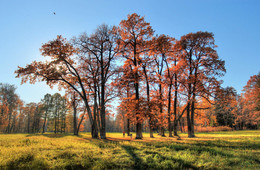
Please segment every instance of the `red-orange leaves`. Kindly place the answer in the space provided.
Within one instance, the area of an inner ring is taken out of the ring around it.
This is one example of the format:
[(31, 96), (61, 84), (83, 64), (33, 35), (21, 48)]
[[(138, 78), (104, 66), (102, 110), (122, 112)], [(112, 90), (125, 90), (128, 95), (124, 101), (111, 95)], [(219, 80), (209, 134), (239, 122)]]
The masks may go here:
[[(40, 50), (41, 51), (43, 56), (47, 56), (51, 58), (51, 60), (47, 60), (44, 62), (38, 61), (40, 62), (34, 61), (23, 68), (24, 67), (18, 67), (18, 70), (15, 71), (16, 75), (17, 74), (16, 78), (22, 78), (22, 84), (27, 82), (28, 81), (33, 84), (37, 81), (46, 81), (46, 82), (51, 88), (55, 84), (56, 84), (61, 80), (64, 82), (69, 82), (74, 85), (72, 76), (76, 76), (77, 72), (76, 74), (75, 67), (76, 69), (75, 63), (71, 57), (76, 53), (76, 49), (72, 48), (74, 47), (68, 43), (65, 39), (58, 35), (56, 39), (45, 44), (44, 44)], [(61, 81), (59, 84), (61, 87), (63, 84)]]

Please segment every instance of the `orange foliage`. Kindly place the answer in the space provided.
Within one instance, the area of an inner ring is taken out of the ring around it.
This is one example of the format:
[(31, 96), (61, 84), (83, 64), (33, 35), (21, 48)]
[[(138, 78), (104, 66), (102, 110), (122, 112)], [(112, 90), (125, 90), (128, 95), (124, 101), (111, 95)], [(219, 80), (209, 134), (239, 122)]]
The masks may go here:
[(242, 102), (244, 103), (244, 107), (242, 109), (247, 115), (247, 123), (249, 123), (255, 125), (259, 125), (260, 121), (260, 73), (258, 73), (258, 75), (251, 76), (249, 81), (247, 83), (243, 90), (244, 92)]

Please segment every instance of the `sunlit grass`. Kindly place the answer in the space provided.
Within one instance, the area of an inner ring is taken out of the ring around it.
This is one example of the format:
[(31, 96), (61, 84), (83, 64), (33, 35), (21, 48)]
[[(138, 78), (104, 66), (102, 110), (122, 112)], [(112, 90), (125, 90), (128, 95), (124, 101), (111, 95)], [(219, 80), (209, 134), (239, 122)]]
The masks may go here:
[(123, 137), (122, 133), (107, 133), (108, 140), (91, 139), (90, 133), (81, 133), (79, 137), (70, 134), (64, 135), (44, 134), (46, 135), (36, 134), (12, 134), (10, 135), (0, 134), (0, 169), (52, 169), (125, 169), (202, 169), (260, 169), (260, 131), (230, 131), (228, 132), (197, 133), (195, 138), (187, 138), (187, 134), (180, 134), (181, 140), (177, 140), (177, 138), (161, 137), (155, 134), (155, 138), (150, 138), (148, 133), (143, 134), (144, 140), (134, 140), (135, 136), (133, 133), (133, 138), (127, 136)]

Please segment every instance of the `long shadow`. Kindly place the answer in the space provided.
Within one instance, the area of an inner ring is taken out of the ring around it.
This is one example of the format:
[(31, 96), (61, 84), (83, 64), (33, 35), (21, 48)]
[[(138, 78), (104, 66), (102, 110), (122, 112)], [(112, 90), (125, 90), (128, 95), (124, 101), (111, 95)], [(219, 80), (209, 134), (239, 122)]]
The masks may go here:
[[(136, 149), (137, 151), (137, 148), (132, 146), (126, 145), (121, 145), (122, 148), (126, 150), (126, 151), (134, 160), (135, 164), (133, 168), (134, 169), (158, 169), (162, 168), (159, 166), (161, 165), (153, 164), (152, 165), (147, 162), (144, 162), (135, 152)], [(192, 169), (196, 170), (198, 169), (197, 167), (193, 165), (188, 163), (181, 159), (171, 158), (170, 159), (166, 157), (155, 151), (151, 151), (153, 152), (146, 152), (146, 154), (148, 154), (152, 156), (156, 156), (155, 155), (162, 161), (167, 160), (171, 161), (175, 163), (178, 163), (178, 167), (167, 167), (170, 169)], [(154, 163), (155, 161), (156, 160), (152, 160), (153, 162)]]
[(213, 147), (211, 146), (222, 148), (238, 149), (242, 150), (241, 149), (245, 150), (248, 149), (252, 149), (259, 150), (260, 148), (260, 144), (258, 143), (253, 143), (237, 142), (220, 141), (206, 141), (208, 142), (203, 142), (192, 144), (193, 145), (200, 146), (204, 146)]
[(199, 154), (203, 152), (207, 152), (211, 154), (213, 156), (219, 155), (224, 157), (225, 156), (231, 157), (234, 155), (220, 151), (217, 150), (210, 147), (211, 146), (206, 146), (201, 144), (197, 144), (185, 145), (187, 146), (178, 144), (177, 145), (171, 144), (173, 145), (168, 146), (168, 148), (173, 149), (177, 151), (184, 150), (188, 150), (193, 151), (199, 153)]
[(62, 138), (68, 136), (72, 136), (81, 138), (84, 137), (80, 135), (78, 136), (71, 134), (39, 134), (41, 133), (37, 134), (36, 133), (34, 134), (29, 134), (25, 136), (27, 137), (40, 136), (44, 136), (50, 138)]
[[(188, 150), (196, 152), (198, 153), (207, 152), (211, 154), (212, 156), (216, 156), (219, 155), (223, 157), (234, 158), (240, 157), (251, 162), (255, 162), (256, 164), (260, 164), (260, 160), (251, 155), (245, 156), (247, 155), (241, 155), (237, 156), (233, 154), (228, 153), (214, 149), (213, 150), (212, 146), (216, 147), (220, 149), (224, 149), (228, 148), (233, 149), (256, 149), (258, 145), (259, 144), (251, 144), (244, 146), (237, 144), (237, 146), (230, 142), (226, 142), (225, 145), (217, 144), (214, 142), (205, 142), (201, 143), (195, 143), (197, 144), (186, 145), (186, 146), (181, 143), (169, 145), (168, 148), (173, 149), (177, 151), (181, 150), (185, 150), (190, 149)], [(231, 150), (230, 150), (231, 152), (233, 151)]]
[(132, 146), (126, 145), (121, 145), (122, 148), (125, 149), (128, 154), (132, 156), (131, 157), (134, 159), (134, 163), (135, 161), (134, 169), (142, 169), (142, 165), (143, 163), (142, 159), (139, 158), (137, 154), (135, 154), (134, 150), (138, 149)]

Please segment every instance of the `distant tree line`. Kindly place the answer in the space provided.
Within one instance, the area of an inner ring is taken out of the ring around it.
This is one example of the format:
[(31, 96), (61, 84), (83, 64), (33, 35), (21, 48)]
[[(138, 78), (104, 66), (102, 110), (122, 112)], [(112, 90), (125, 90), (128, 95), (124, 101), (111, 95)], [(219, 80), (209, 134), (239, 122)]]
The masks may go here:
[[(187, 129), (188, 137), (194, 137), (196, 125), (205, 126), (209, 124), (212, 126), (223, 125), (242, 129), (246, 127), (256, 128), (259, 122), (259, 100), (259, 88), (256, 92), (255, 100), (251, 101), (252, 93), (247, 91), (259, 87), (259, 83), (251, 84), (246, 86), (244, 95), (238, 96), (232, 88), (221, 89), (221, 81), (217, 79), (225, 74), (225, 61), (220, 59), (217, 53), (213, 33), (203, 32), (190, 33), (183, 36), (178, 40), (167, 35), (154, 35), (154, 31), (148, 22), (142, 17), (134, 13), (130, 15), (117, 26), (100, 25), (91, 35), (84, 33), (68, 41), (60, 35), (55, 39), (41, 46), (41, 54), (49, 59), (45, 61), (35, 61), (25, 67), (19, 67), (16, 71), (17, 77), (22, 79), (22, 83), (44, 81), (51, 87), (55, 85), (65, 90), (70, 104), (66, 105), (73, 111), (73, 124), (74, 134), (77, 135), (84, 120), (88, 120), (88, 126), (93, 138), (106, 138), (106, 133), (108, 129), (112, 131), (120, 126), (129, 136), (132, 129), (136, 132), (136, 139), (142, 139), (142, 132), (148, 128), (151, 137), (153, 137), (153, 132), (157, 131), (161, 136), (165, 136), (165, 131), (169, 131), (169, 136), (178, 136), (177, 130)], [(53, 118), (54, 126), (54, 132), (62, 131), (63, 126), (61, 113), (57, 112)], [(110, 120), (112, 100), (116, 98), (120, 101), (115, 121)], [(255, 118), (250, 121), (243, 121), (245, 117), (250, 118), (253, 114)], [(250, 109), (244, 103), (252, 102)], [(202, 123), (205, 117), (209, 119)], [(44, 120), (46, 126), (45, 115)]]

